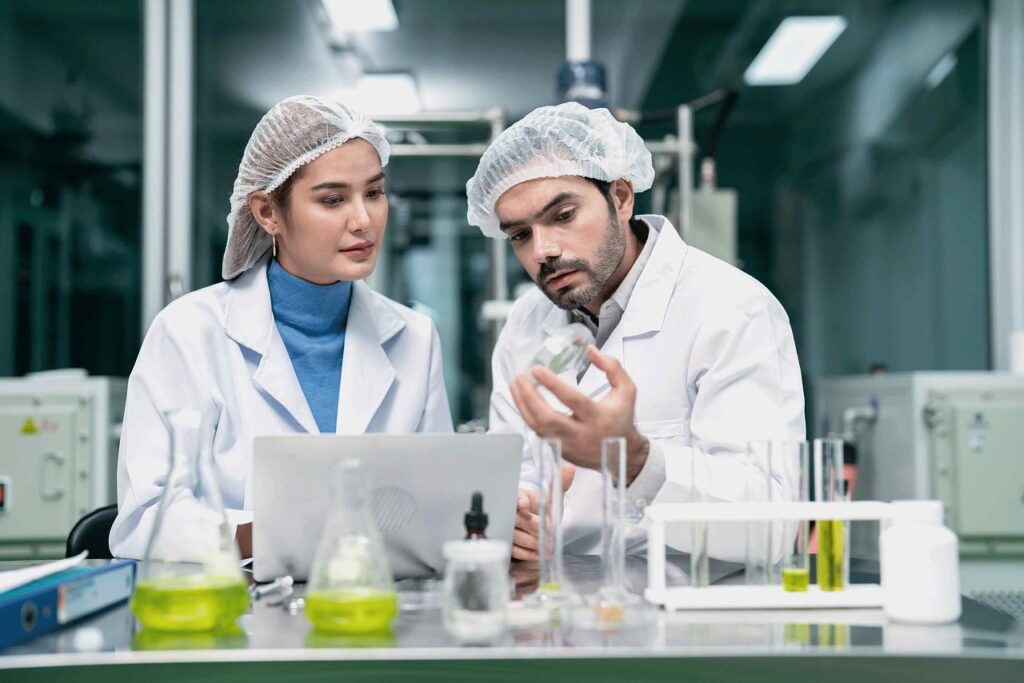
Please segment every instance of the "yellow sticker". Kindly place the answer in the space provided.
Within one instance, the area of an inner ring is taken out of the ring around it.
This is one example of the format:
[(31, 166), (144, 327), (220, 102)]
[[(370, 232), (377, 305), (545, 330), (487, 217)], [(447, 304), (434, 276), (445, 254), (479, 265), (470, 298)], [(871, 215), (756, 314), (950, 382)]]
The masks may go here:
[(25, 421), (20, 431), (21, 435), (32, 434), (36, 434), (40, 432), (35, 422), (29, 416)]

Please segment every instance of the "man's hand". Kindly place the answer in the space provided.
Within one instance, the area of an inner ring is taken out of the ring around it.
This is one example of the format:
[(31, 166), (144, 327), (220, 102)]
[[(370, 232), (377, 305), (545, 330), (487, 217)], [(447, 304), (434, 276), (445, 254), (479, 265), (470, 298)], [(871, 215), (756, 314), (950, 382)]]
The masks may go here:
[[(513, 559), (535, 561), (539, 559), (539, 493), (531, 489), (519, 489), (515, 527), (513, 539), (512, 555)], [(575, 474), (575, 467), (567, 463), (562, 469), (562, 488), (563, 496), (572, 484)]]
[(252, 522), (237, 525), (235, 538), (238, 546), (240, 555), (242, 559), (252, 557)]
[[(632, 482), (646, 463), (650, 443), (634, 427), (636, 387), (618, 360), (599, 352), (594, 346), (587, 350), (590, 361), (607, 375), (611, 390), (599, 401), (595, 402), (578, 390), (560, 379), (547, 368), (538, 367), (510, 381), (509, 386), (514, 402), (527, 425), (542, 437), (561, 439), (563, 459), (578, 466), (600, 470), (601, 442), (605, 437), (625, 437), (627, 450), (627, 484)], [(573, 412), (569, 416), (552, 408), (536, 389), (534, 379), (548, 390)]]

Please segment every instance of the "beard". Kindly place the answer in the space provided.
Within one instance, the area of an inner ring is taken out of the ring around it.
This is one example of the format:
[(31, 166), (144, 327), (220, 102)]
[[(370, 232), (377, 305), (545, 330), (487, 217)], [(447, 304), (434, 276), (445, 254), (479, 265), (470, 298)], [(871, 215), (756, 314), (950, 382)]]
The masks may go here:
[[(616, 216), (609, 211), (609, 223), (592, 264), (580, 259), (560, 259), (542, 263), (537, 274), (537, 281), (544, 294), (558, 307), (565, 310), (572, 310), (584, 307), (598, 297), (621, 263), (625, 252), (625, 239), (619, 222)], [(587, 283), (566, 291), (553, 292), (543, 283), (551, 275), (562, 270), (575, 270), (585, 276)]]

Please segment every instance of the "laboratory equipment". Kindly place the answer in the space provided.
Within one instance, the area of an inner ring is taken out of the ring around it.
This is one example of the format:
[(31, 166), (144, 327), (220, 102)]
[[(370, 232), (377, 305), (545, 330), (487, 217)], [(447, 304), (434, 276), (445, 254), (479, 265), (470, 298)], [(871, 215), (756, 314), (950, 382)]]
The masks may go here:
[[(765, 585), (773, 582), (772, 538), (773, 526), (770, 520), (749, 520), (744, 524), (746, 553), (745, 572), (745, 580), (748, 585)], [(781, 446), (769, 440), (754, 440), (748, 442), (744, 472), (745, 490), (744, 500), (748, 502), (772, 502), (772, 482), (773, 450)]]
[(961, 604), (958, 565), (958, 546), (956, 534), (943, 526), (943, 505), (937, 501), (897, 501), (892, 504), (899, 512), (895, 521), (880, 535), (880, 563), (886, 615), (892, 619), (905, 622), (942, 624), (956, 621), (961, 615)]
[[(807, 591), (810, 575), (808, 557), (809, 522), (805, 519), (796, 521), (794, 530), (790, 529), (784, 540), (786, 544), (783, 557), (782, 582), (784, 590), (795, 592)], [(786, 490), (792, 492), (791, 501), (801, 503), (810, 502), (810, 486), (809, 451), (807, 442), (792, 442), (787, 446), (790, 450), (782, 464), (783, 483)]]
[(387, 630), (398, 611), (397, 597), (383, 542), (371, 514), (369, 473), (359, 457), (343, 456), (336, 465), (330, 513), (325, 524), (315, 557), (305, 598), (306, 615), (317, 630), (327, 633), (348, 634), (372, 633)]
[(117, 454), (126, 392), (126, 379), (87, 376), (84, 371), (63, 370), (0, 380), (0, 478), (0, 560), (63, 558), (68, 533), (78, 519), (95, 509), (115, 502)]
[(235, 626), (235, 620), (247, 609), (249, 602), (246, 582), (240, 570), (239, 557), (233, 536), (233, 526), (228, 523), (214, 471), (211, 454), (213, 431), (210, 421), (203, 421), (198, 410), (183, 410), (166, 415), (172, 437), (172, 459), (143, 560), (139, 566), (131, 609), (144, 628), (152, 631), (195, 632), (222, 630)]
[(508, 582), (509, 544), (503, 541), (476, 539), (446, 542), (443, 550), (446, 562), (443, 596), (443, 622), (448, 633), (461, 643), (480, 644), (492, 642), (506, 631), (506, 609), (509, 595)]
[(483, 495), (479, 492), (474, 492), (471, 499), (471, 507), (464, 517), (464, 522), (466, 530), (466, 539), (485, 539), (488, 522), (488, 515), (484, 512), (483, 505)]
[(538, 536), (539, 574), (537, 589), (523, 600), (530, 605), (549, 609), (552, 618), (559, 618), (562, 607), (573, 601), (575, 597), (565, 579), (563, 568), (563, 542), (561, 524), (563, 496), (561, 475), (563, 466), (560, 439), (540, 439), (534, 455), (541, 486), (538, 497), (539, 532)]
[(626, 440), (620, 436), (602, 439), (601, 469), (603, 498), (602, 552), (602, 585), (595, 594), (586, 597), (582, 605), (573, 610), (573, 624), (581, 628), (611, 631), (644, 626), (650, 622), (650, 611), (641, 596), (630, 591), (626, 582), (626, 530), (632, 520), (627, 511), (626, 478)]
[[(843, 590), (848, 584), (848, 525), (841, 519), (819, 519), (817, 521), (817, 580), (819, 588), (824, 591), (834, 591)], [(827, 503), (842, 502), (846, 500), (842, 473), (843, 469), (843, 441), (834, 439), (814, 439), (815, 501)]]
[[(815, 411), (819, 434), (846, 432), (857, 451), (858, 473), (857, 498), (878, 500), (937, 499), (944, 504), (946, 524), (959, 538), (962, 588), (967, 595), (997, 606), (1010, 607), (1024, 598), (1024, 469), (1020, 465), (1020, 445), (1024, 440), (1024, 377), (1007, 373), (985, 372), (921, 372), (825, 378), (816, 384)], [(878, 537), (863, 525), (854, 525), (851, 551), (858, 557), (878, 557)], [(875, 418), (857, 418), (874, 413)]]
[(570, 370), (578, 372), (583, 366), (586, 361), (586, 349), (595, 343), (594, 337), (590, 330), (580, 323), (571, 323), (548, 336), (530, 363), (530, 367), (539, 366), (545, 367), (557, 375)]
[[(708, 529), (706, 520), (694, 518), (690, 524), (690, 577), (691, 585), (696, 588), (702, 588), (710, 585), (710, 557), (708, 553)], [(690, 476), (691, 488), (689, 501), (694, 502), (707, 502), (707, 498), (701, 487), (710, 484), (706, 455), (697, 449), (691, 449), (690, 466)]]
[[(331, 509), (329, 485), (340, 453), (360, 457), (372, 476), (373, 488), (369, 493), (371, 514), (385, 540), (389, 566), (396, 579), (442, 576), (444, 568), (443, 543), (465, 536), (464, 516), (473, 492), (481, 493), (487, 506), (489, 538), (511, 542), (514, 530), (519, 480), (523, 454), (523, 437), (517, 434), (365, 434), (357, 435), (287, 435), (258, 437), (254, 440), (252, 482), (254, 555), (259, 558), (253, 569), (256, 581), (269, 581), (286, 574), (301, 582), (308, 579), (323, 527)], [(438, 496), (438, 481), (445, 482), (445, 495)]]

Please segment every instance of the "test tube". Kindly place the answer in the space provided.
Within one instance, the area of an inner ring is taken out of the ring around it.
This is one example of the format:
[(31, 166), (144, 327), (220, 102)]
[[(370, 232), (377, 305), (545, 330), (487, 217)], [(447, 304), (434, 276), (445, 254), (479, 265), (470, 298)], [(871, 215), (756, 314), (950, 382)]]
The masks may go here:
[(603, 583), (606, 588), (625, 590), (625, 543), (626, 495), (625, 491), (626, 467), (626, 440), (620, 437), (604, 438), (602, 444), (601, 472), (604, 490), (604, 502), (602, 534), (602, 562), (604, 574)]
[[(708, 534), (707, 523), (704, 519), (691, 522), (690, 572), (691, 586), (699, 588), (709, 587), (710, 583), (710, 567), (708, 551)], [(704, 490), (710, 483), (709, 473), (707, 469), (707, 457), (703, 452), (696, 449), (691, 449), (690, 468), (690, 479), (691, 485), (690, 498), (691, 502), (707, 502), (708, 496)]]
[[(787, 524), (787, 532), (785, 537), (786, 551), (783, 557), (782, 584), (785, 591), (794, 592), (805, 592), (809, 582), (808, 546), (809, 523), (806, 519), (797, 521), (795, 530)], [(809, 448), (806, 442), (787, 442), (782, 471), (785, 489), (790, 492), (792, 502), (809, 502)]]
[[(848, 558), (846, 550), (847, 526), (843, 520), (826, 520), (817, 521), (818, 529), (817, 577), (820, 591), (839, 591), (844, 589), (848, 582)], [(814, 439), (815, 499), (821, 502), (841, 502), (845, 500), (845, 489), (842, 475), (843, 461), (843, 441), (834, 439)]]
[(547, 606), (559, 607), (569, 595), (564, 577), (562, 552), (563, 544), (561, 524), (563, 495), (561, 473), (562, 468), (561, 441), (557, 439), (541, 439), (536, 456), (536, 462), (541, 484), (538, 509), (540, 522), (538, 538), (539, 544), (539, 577), (538, 588), (530, 597), (530, 601)]
[[(746, 520), (745, 527), (746, 560), (745, 567), (745, 577), (747, 585), (762, 585), (773, 583), (772, 540), (773, 522), (758, 520)], [(748, 442), (746, 461), (744, 470), (745, 498), (746, 502), (770, 502), (772, 498), (772, 469), (774, 452), (780, 445), (768, 440), (755, 440)]]

